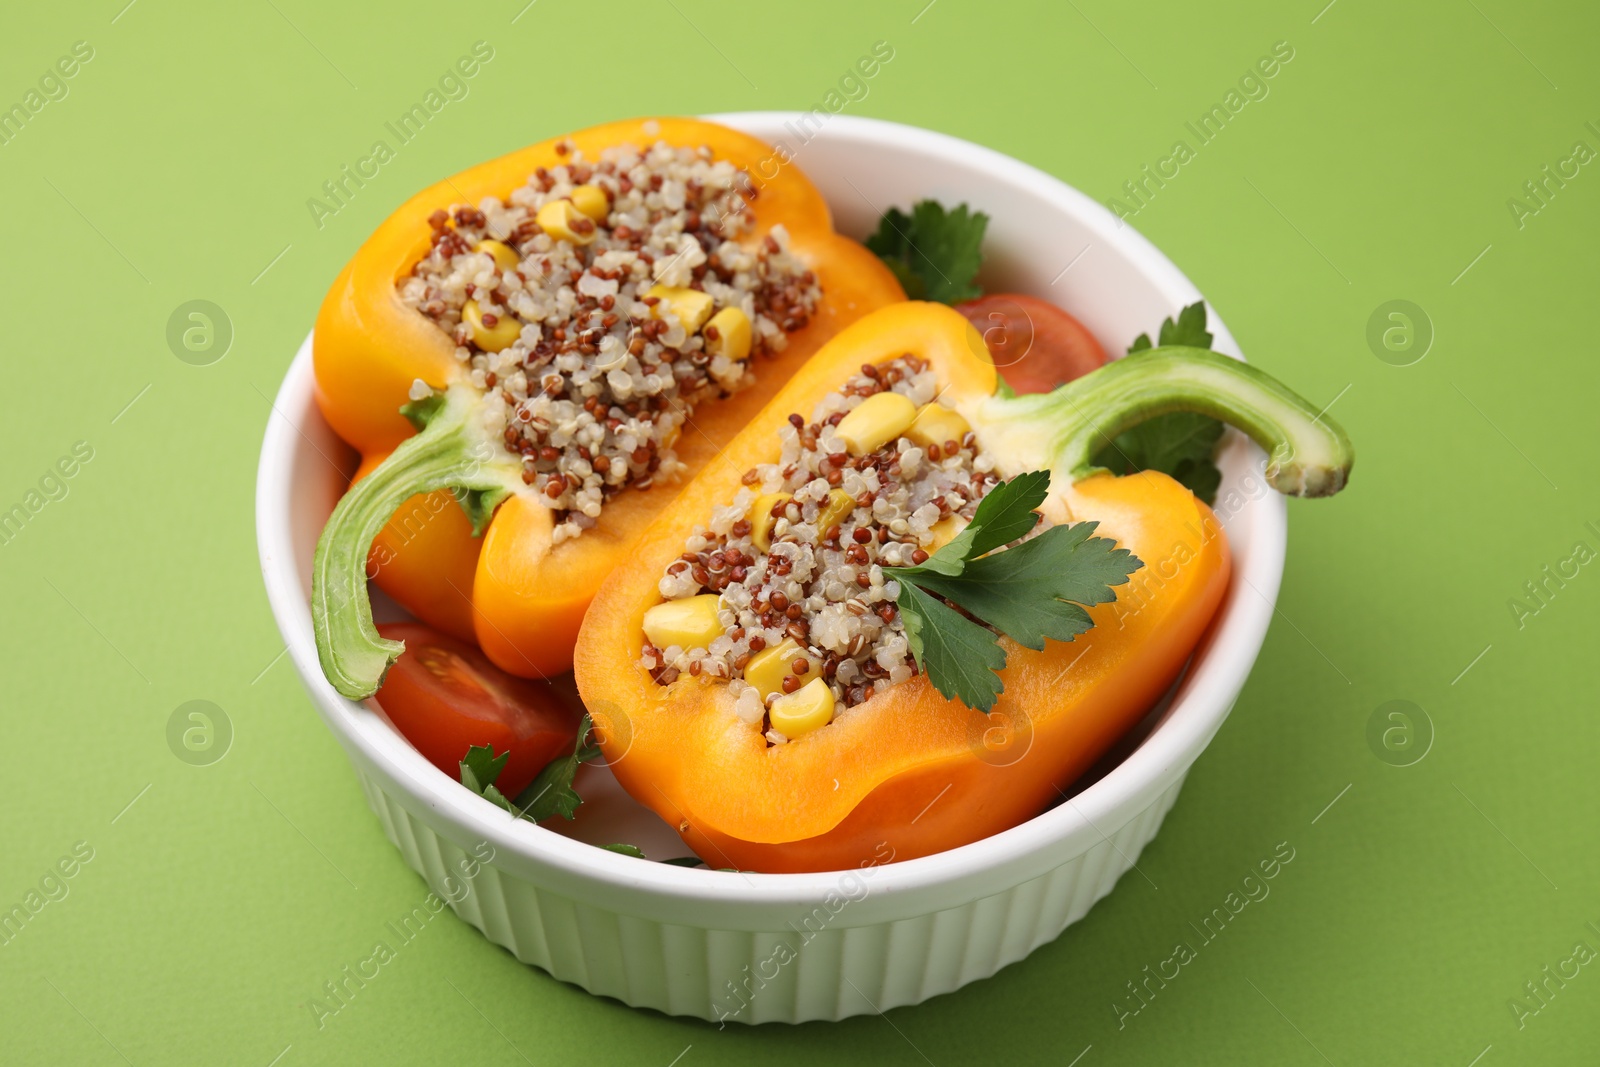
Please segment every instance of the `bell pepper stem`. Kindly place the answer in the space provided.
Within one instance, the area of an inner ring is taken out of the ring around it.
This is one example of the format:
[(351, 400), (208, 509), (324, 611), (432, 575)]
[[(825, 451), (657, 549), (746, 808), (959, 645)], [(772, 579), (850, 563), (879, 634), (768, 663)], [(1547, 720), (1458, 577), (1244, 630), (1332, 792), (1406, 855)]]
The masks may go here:
[(313, 561), (312, 615), (319, 658), (324, 673), (340, 694), (358, 701), (376, 693), (388, 669), (405, 648), (403, 643), (382, 638), (374, 625), (367, 587), (367, 558), (375, 537), (403, 503), (414, 495), (447, 488), (455, 491), (479, 527), (502, 500), (521, 485), (521, 466), (493, 442), (477, 423), (477, 396), (464, 386), (453, 386), (427, 414), (425, 429), (400, 444), (382, 463), (348, 490), (333, 511), (319, 539)]
[(1163, 346), (1128, 355), (1048, 394), (990, 400), (998, 409), (986, 420), (1023, 426), (1048, 419), (1051, 425), (1049, 462), (1076, 482), (1102, 470), (1092, 460), (1093, 455), (1119, 434), (1152, 417), (1176, 411), (1196, 412), (1230, 423), (1268, 452), (1267, 482), (1285, 495), (1308, 497), (1330, 496), (1344, 487), (1353, 461), (1353, 447), (1341, 426), (1307, 401), (1261, 369), (1209, 350), (1185, 346)]

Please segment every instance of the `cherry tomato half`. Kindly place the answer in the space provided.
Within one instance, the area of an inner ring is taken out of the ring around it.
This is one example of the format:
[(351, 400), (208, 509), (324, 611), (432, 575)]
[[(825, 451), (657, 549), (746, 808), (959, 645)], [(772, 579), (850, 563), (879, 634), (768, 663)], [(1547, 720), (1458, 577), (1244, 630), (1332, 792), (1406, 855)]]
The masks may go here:
[(415, 623), (387, 623), (377, 626), (384, 638), (405, 641), (405, 651), (391, 668), (375, 698), (398, 730), (433, 764), (459, 781), (459, 763), (471, 746), (493, 745), (496, 754), (510, 750), (511, 756), (494, 784), (508, 797), (515, 798), (550, 760), (573, 749), (580, 717), (544, 683), (515, 677), (494, 666), (476, 647)]
[(995, 293), (956, 305), (956, 310), (962, 313), (984, 337), (999, 374), (1018, 394), (1047, 392), (1059, 385), (1089, 373), (1107, 362), (1106, 354), (1092, 334), (1069, 313), (1044, 300), (1023, 294)]

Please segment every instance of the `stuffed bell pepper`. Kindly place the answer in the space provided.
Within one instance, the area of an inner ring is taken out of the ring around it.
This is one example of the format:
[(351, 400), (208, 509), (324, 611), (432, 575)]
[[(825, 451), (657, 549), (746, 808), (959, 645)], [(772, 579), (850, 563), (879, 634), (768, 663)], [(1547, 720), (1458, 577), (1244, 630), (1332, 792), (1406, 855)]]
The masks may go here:
[(1002, 386), (982, 338), (956, 309), (913, 301), (878, 309), (837, 335), (664, 511), (600, 590), (579, 634), (575, 677), (614, 774), (637, 800), (665, 818), (710, 866), (772, 872), (825, 870), (924, 855), (977, 840), (1037, 815), (1146, 713), (1176, 679), (1216, 612), (1229, 580), (1230, 552), (1215, 515), (1186, 487), (1159, 471), (1114, 475), (1100, 452), (1140, 422), (1191, 411), (1235, 425), (1268, 451), (1267, 482), (1286, 494), (1324, 497), (1345, 485), (1353, 452), (1338, 425), (1260, 369), (1196, 346), (1159, 344), (1110, 363), (1049, 393), (1018, 396)]
[(861, 245), (833, 233), (827, 204), (801, 172), (757, 139), (709, 122), (667, 118), (607, 124), (524, 149), (446, 179), (405, 203), (363, 246), (333, 284), (316, 322), (314, 356), (319, 404), (332, 427), (364, 456), (356, 480), (331, 517), (316, 552), (313, 609), (322, 668), (341, 694), (370, 697), (403, 647), (374, 628), (365, 584), (369, 577), (414, 615), (451, 635), (476, 642), (493, 663), (515, 675), (545, 676), (568, 670), (580, 620), (602, 578), (628, 562), (638, 535), (685, 481), (713, 458), (831, 336), (864, 313), (904, 296), (892, 273)]

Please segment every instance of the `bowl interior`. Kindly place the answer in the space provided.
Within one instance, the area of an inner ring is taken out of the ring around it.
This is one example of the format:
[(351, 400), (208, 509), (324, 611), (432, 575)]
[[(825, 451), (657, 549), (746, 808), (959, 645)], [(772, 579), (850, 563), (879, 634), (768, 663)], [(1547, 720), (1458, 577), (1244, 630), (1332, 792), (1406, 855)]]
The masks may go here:
[[(872, 230), (883, 210), (930, 196), (949, 204), (964, 202), (990, 215), (983, 280), (987, 289), (1026, 292), (1061, 305), (1085, 323), (1114, 354), (1200, 294), (1164, 256), (1095, 202), (1043, 173), (980, 146), (898, 124), (835, 116), (807, 127), (791, 112), (709, 116), (781, 146), (825, 194), (840, 231), (859, 238)], [(1071, 848), (1074, 839), (1098, 840), (1178, 779), (1222, 722), (1259, 649), (1281, 576), (1284, 542), (1284, 503), (1260, 480), (1265, 456), (1231, 431), (1218, 458), (1224, 476), (1217, 509), (1234, 553), (1232, 589), (1184, 678), (1138, 730), (1077, 784), (1074, 804), (1053, 809), (1006, 833), (946, 853), (889, 865), (877, 878), (906, 886), (968, 880), (1003, 864), (1039, 865), (1038, 852)], [(257, 505), (263, 569), (275, 615), (314, 702), (347, 748), (362, 753), (431, 809), (450, 812), (536, 869), (546, 865), (605, 882), (640, 884), (638, 861), (567, 842), (528, 824), (489, 825), (502, 814), (423, 760), (389, 725), (375, 705), (357, 706), (337, 696), (319, 674), (307, 607), (314, 542), (355, 466), (355, 454), (328, 428), (314, 402), (308, 337), (276, 401), (263, 452)], [(604, 766), (585, 768), (579, 787), (587, 802), (561, 834), (589, 843), (631, 842), (657, 860), (688, 852), (672, 829), (621, 790)], [(806, 900), (828, 890), (835, 878), (827, 875), (724, 876), (716, 872), (651, 865), (648, 879), (668, 893)], [(1240, 355), (1231, 334), (1213, 312), (1210, 323), (1218, 351)], [(374, 602), (378, 618), (404, 616), (380, 596)]]

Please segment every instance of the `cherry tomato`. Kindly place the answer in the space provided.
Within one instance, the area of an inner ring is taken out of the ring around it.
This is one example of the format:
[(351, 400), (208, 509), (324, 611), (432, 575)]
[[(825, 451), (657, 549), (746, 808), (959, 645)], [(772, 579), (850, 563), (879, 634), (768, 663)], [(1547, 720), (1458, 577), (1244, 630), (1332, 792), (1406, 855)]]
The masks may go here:
[(956, 305), (956, 310), (965, 315), (982, 334), (1001, 377), (1019, 394), (1048, 392), (1059, 385), (1089, 373), (1107, 362), (1106, 354), (1092, 334), (1069, 313), (1044, 300), (1023, 294), (995, 293)]
[(497, 754), (510, 750), (511, 756), (494, 784), (509, 798), (515, 798), (550, 760), (573, 749), (580, 717), (544, 683), (515, 677), (494, 666), (476, 647), (416, 623), (387, 623), (377, 626), (384, 638), (405, 641), (405, 651), (391, 668), (376, 698), (393, 725), (433, 764), (459, 781), (459, 763), (471, 746), (492, 745)]

